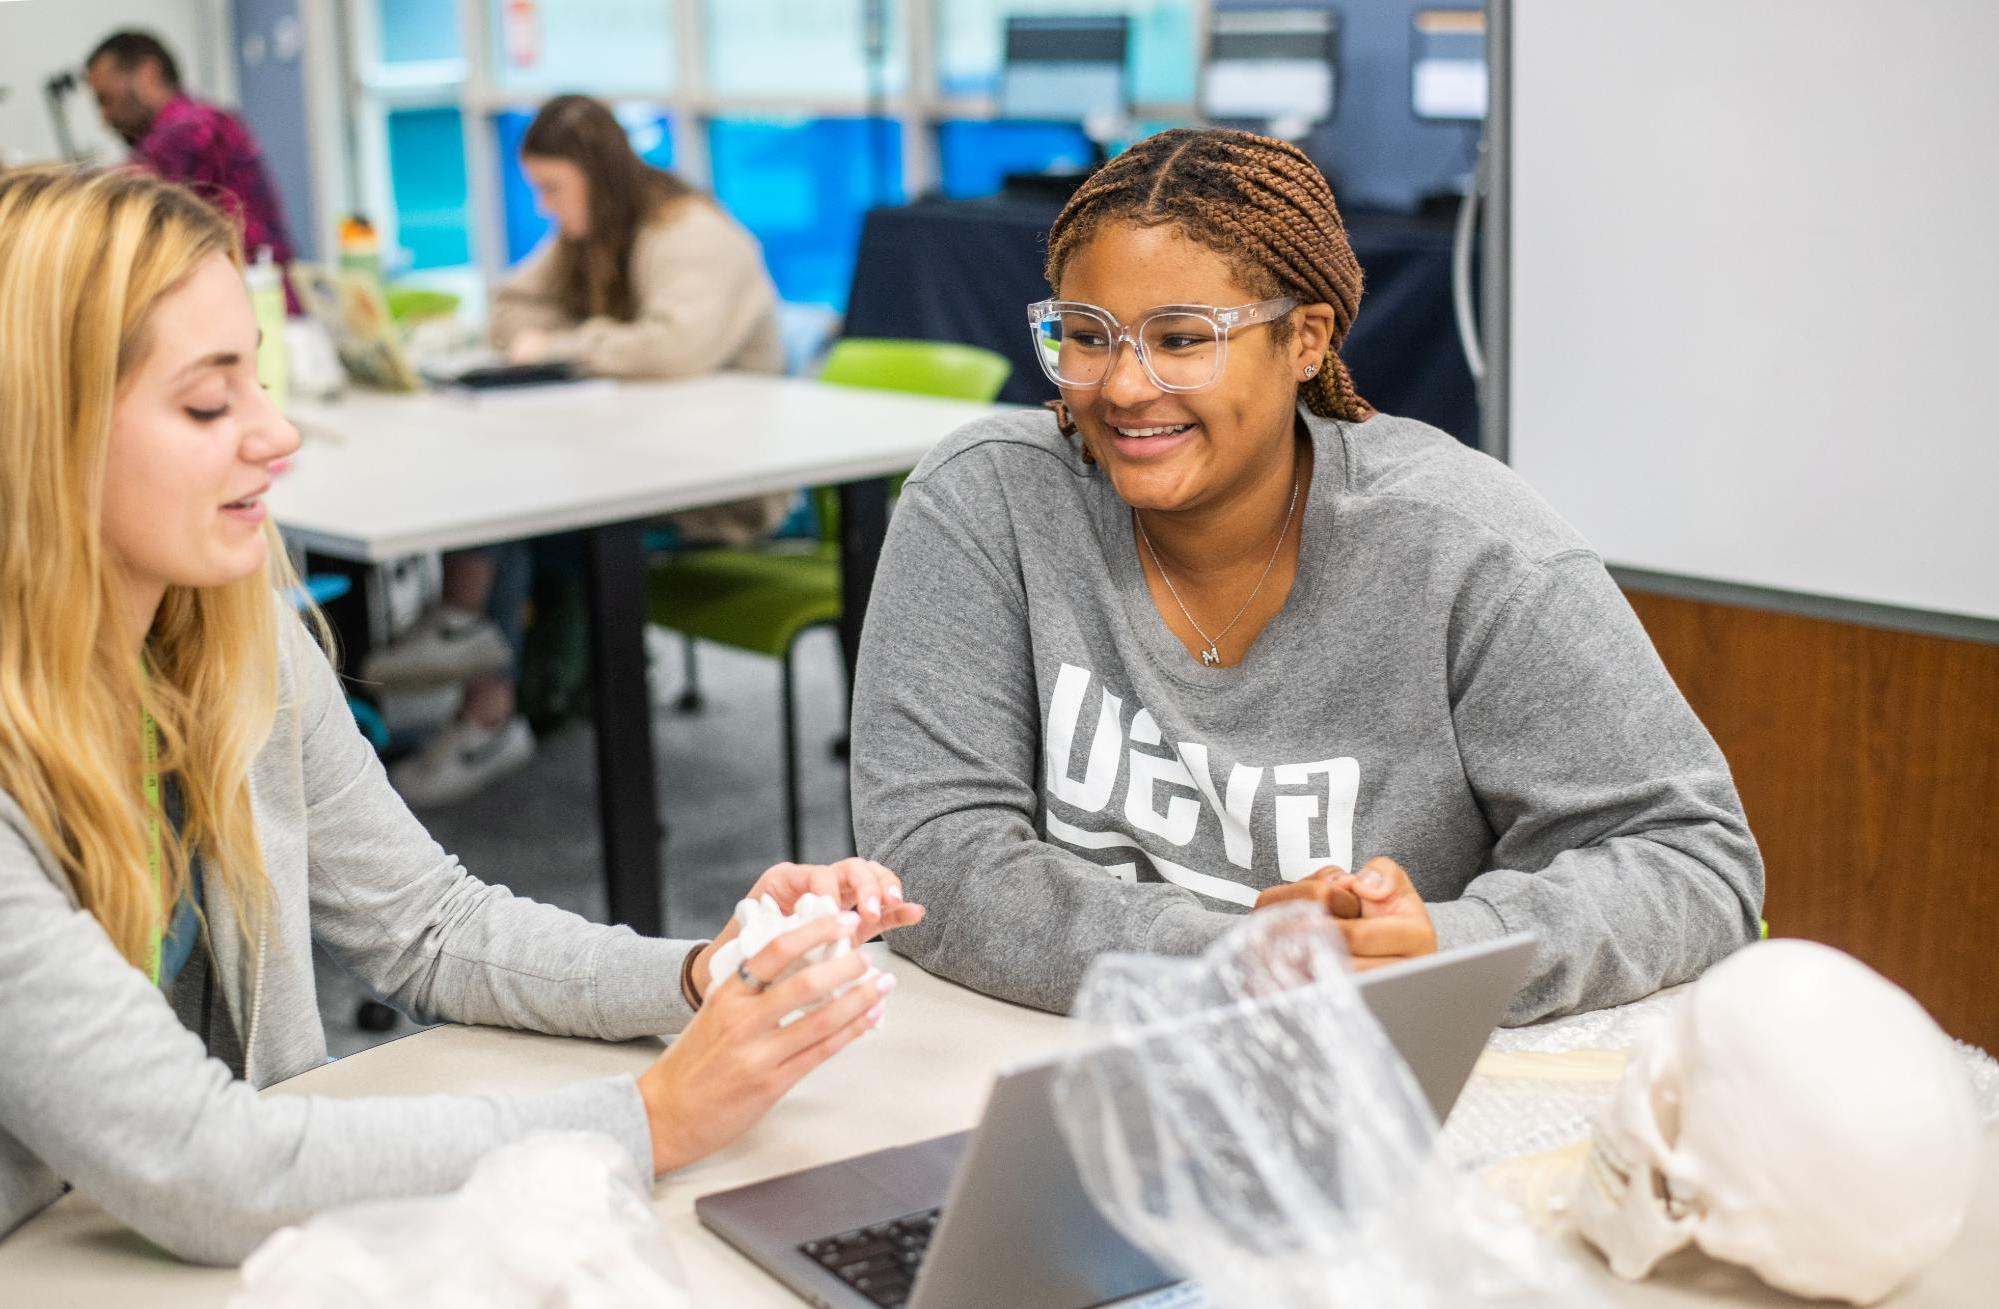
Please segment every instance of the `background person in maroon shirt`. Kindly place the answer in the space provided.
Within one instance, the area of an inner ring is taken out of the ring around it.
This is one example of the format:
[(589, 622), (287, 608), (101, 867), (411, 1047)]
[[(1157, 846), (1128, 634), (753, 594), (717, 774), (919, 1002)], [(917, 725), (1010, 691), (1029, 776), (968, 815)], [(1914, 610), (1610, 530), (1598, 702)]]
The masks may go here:
[(292, 250), (278, 193), (264, 168), (259, 143), (240, 118), (219, 107), (194, 100), (182, 92), (176, 60), (154, 35), (125, 29), (103, 40), (86, 61), (86, 76), (105, 123), (132, 146), (134, 161), (167, 179), (187, 185), (237, 218), (243, 232), (245, 253), (253, 260), (264, 246), (280, 264), (290, 263)]

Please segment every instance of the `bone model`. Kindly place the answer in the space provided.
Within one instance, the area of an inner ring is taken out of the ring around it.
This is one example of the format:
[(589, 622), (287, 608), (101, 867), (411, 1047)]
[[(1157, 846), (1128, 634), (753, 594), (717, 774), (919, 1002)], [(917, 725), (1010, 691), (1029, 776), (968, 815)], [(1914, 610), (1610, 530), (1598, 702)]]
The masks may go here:
[(1981, 1157), (1981, 1129), (1969, 1076), (1950, 1041), (1915, 1000), (1858, 961), (1824, 945), (1784, 939), (1750, 946), (1710, 970), (1634, 1051), (1610, 1109), (1595, 1124), (1589, 1160), (1572, 1197), (1577, 1227), (1623, 1278), (1643, 1278), (1667, 1255), (1691, 1243), (1715, 1258), (1746, 1266), (1781, 1291), (1866, 1304), (1879, 1300), (1946, 1250), (1960, 1232)]
[[(770, 895), (739, 901), (733, 915), (740, 929), (739, 935), (718, 947), (709, 960), (709, 991), (737, 976), (739, 966), (753, 958), (776, 938), (792, 930), (839, 912), (838, 902), (827, 896), (809, 892), (799, 897), (790, 914), (784, 913)], [(853, 948), (850, 939), (843, 937), (809, 951), (776, 977), (760, 979), (768, 986), (780, 982), (803, 968), (850, 953)], [(816, 1005), (792, 1011), (780, 1023), (788, 1025)], [(856, 979), (835, 989), (831, 998), (836, 998), (864, 979)]]

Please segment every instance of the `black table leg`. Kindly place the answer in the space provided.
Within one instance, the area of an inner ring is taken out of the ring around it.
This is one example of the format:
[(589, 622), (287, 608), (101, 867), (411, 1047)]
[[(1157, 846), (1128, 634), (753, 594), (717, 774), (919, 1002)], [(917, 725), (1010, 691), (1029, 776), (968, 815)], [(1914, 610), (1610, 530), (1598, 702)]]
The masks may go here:
[(842, 603), (841, 640), (849, 687), (854, 675), (865, 614), (888, 523), (888, 478), (878, 478), (843, 484), (838, 488), (840, 506)]
[[(842, 608), (840, 632), (848, 693), (848, 735), (842, 739), (851, 748), (851, 702), (862, 630), (872, 586), (887, 528), (889, 512), (889, 483), (886, 477), (842, 484), (838, 489), (840, 509)], [(851, 802), (849, 806), (850, 847), (859, 853), (858, 839), (853, 832)]]
[[(351, 585), (347, 593), (320, 606), (334, 637), (333, 659), (351, 701), (357, 697), (374, 704), (376, 687), (359, 680), (359, 673), (372, 649), (371, 595), (380, 566), (346, 559), (335, 558), (308, 551), (305, 555), (306, 577), (337, 574), (347, 577)], [(353, 1021), (360, 1030), (378, 1034), (393, 1031), (403, 1016), (393, 1008), (371, 998), (359, 1001)]]
[(663, 867), (644, 638), (646, 573), (640, 521), (598, 526), (587, 533), (591, 643), (592, 704), (596, 738), (598, 794), (609, 922), (627, 924), (642, 935), (659, 936), (665, 933)]
[(320, 607), (334, 633), (336, 666), (349, 681), (348, 691), (370, 695), (373, 688), (353, 683), (372, 649), (372, 635), (369, 608), (377, 565), (336, 558), (307, 550), (305, 557), (307, 577), (333, 573), (345, 576), (350, 580), (350, 591)]

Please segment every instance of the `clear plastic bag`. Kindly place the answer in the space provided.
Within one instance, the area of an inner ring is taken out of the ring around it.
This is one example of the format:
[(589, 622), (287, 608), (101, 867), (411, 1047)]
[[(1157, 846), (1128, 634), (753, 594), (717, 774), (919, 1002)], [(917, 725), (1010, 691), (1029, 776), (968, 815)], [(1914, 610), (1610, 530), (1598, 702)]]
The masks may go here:
[(347, 1206), (274, 1233), (243, 1263), (241, 1288), (229, 1309), (397, 1309), (413, 1305), (446, 1309), (690, 1309), (677, 1264), (629, 1154), (600, 1133), (537, 1133), (497, 1150), (480, 1162), (462, 1188), (447, 1195)]
[(1351, 978), (1343, 939), (1321, 912), (1302, 907), (1253, 914), (1197, 960), (1105, 955), (1085, 977), (1075, 1012), (1102, 1036), (1066, 1059), (1053, 1090), (1056, 1113), (1091, 1197), (1125, 1236), (1166, 1264), (1201, 1283), (1213, 1304), (1262, 1308), (1335, 1306), (1590, 1305), (1576, 1268), (1438, 1152), (1436, 1124), (1411, 1073), (1366, 1007)]

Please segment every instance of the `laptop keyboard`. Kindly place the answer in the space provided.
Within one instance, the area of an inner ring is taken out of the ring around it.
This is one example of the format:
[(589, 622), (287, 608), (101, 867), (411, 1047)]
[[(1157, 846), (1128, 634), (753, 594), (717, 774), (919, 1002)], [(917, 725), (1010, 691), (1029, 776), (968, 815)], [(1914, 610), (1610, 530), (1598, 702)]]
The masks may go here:
[(931, 1209), (852, 1231), (803, 1243), (798, 1249), (882, 1309), (901, 1309), (906, 1303), (920, 1264), (939, 1217), (939, 1210)]

